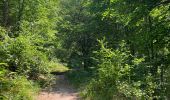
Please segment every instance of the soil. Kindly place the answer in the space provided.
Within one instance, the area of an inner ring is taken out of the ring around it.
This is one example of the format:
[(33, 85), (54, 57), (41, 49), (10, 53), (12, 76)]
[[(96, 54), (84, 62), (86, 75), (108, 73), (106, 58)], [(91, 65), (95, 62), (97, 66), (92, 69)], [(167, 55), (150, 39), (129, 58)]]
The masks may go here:
[(37, 100), (81, 100), (78, 98), (78, 94), (76, 90), (77, 89), (75, 89), (70, 85), (68, 79), (64, 76), (66, 75), (57, 75), (56, 78), (56, 82), (54, 86), (52, 86), (51, 90), (48, 90), (40, 92), (40, 93), (37, 98)]

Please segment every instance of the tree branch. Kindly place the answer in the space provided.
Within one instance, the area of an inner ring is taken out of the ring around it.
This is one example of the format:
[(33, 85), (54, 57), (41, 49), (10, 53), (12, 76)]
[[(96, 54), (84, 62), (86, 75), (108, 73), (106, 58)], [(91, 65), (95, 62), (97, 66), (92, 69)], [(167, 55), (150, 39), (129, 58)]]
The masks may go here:
[(170, 0), (166, 0), (168, 1), (161, 2), (156, 5), (157, 6), (168, 4), (170, 3)]

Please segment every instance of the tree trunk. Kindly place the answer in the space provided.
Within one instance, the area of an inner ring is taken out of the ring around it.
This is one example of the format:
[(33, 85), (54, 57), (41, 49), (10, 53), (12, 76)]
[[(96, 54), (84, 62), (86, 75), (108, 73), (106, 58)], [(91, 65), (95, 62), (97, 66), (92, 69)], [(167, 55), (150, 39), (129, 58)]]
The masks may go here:
[(10, 1), (6, 0), (1, 1), (3, 2), (3, 9), (2, 7), (3, 11), (2, 9), (3, 13), (3, 18), (1, 19), (3, 19), (2, 23), (3, 21), (3, 26), (6, 27), (8, 26), (9, 20), (9, 2)]
[(20, 29), (20, 23), (23, 15), (24, 7), (24, 0), (19, 0), (19, 7), (18, 16), (17, 23), (17, 27), (16, 31), (19, 31)]

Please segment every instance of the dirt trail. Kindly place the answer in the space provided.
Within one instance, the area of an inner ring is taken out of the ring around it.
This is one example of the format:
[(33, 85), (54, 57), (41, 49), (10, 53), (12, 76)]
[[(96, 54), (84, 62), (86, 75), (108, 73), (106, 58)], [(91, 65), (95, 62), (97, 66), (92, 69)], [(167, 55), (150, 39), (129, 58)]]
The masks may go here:
[(52, 91), (47, 91), (41, 92), (37, 98), (37, 100), (79, 100), (78, 98), (78, 94), (74, 88), (70, 85), (67, 79), (66, 79), (64, 75), (57, 75), (56, 77), (57, 79), (56, 84), (52, 87)]

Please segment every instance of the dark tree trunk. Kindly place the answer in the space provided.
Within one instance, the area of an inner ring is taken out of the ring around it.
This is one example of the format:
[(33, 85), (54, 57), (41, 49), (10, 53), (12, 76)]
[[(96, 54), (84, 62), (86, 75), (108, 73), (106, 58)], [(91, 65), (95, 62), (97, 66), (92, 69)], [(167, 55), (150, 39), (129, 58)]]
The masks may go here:
[(82, 52), (83, 56), (82, 54), (83, 58), (83, 66), (85, 70), (88, 70), (88, 64), (89, 66), (88, 61), (88, 45), (87, 41), (88, 43), (87, 38), (88, 38), (87, 35), (84, 35), (83, 38), (82, 44), (83, 42), (82, 48)]
[(19, 0), (19, 6), (18, 10), (19, 8), (18, 15), (17, 23), (17, 27), (16, 31), (19, 31), (20, 29), (20, 23), (23, 15), (24, 7), (24, 0)]
[(4, 27), (7, 27), (9, 22), (9, 0), (4, 0), (2, 1), (3, 3), (3, 8), (2, 6), (3, 15), (3, 19), (2, 17), (3, 21), (2, 22)]

